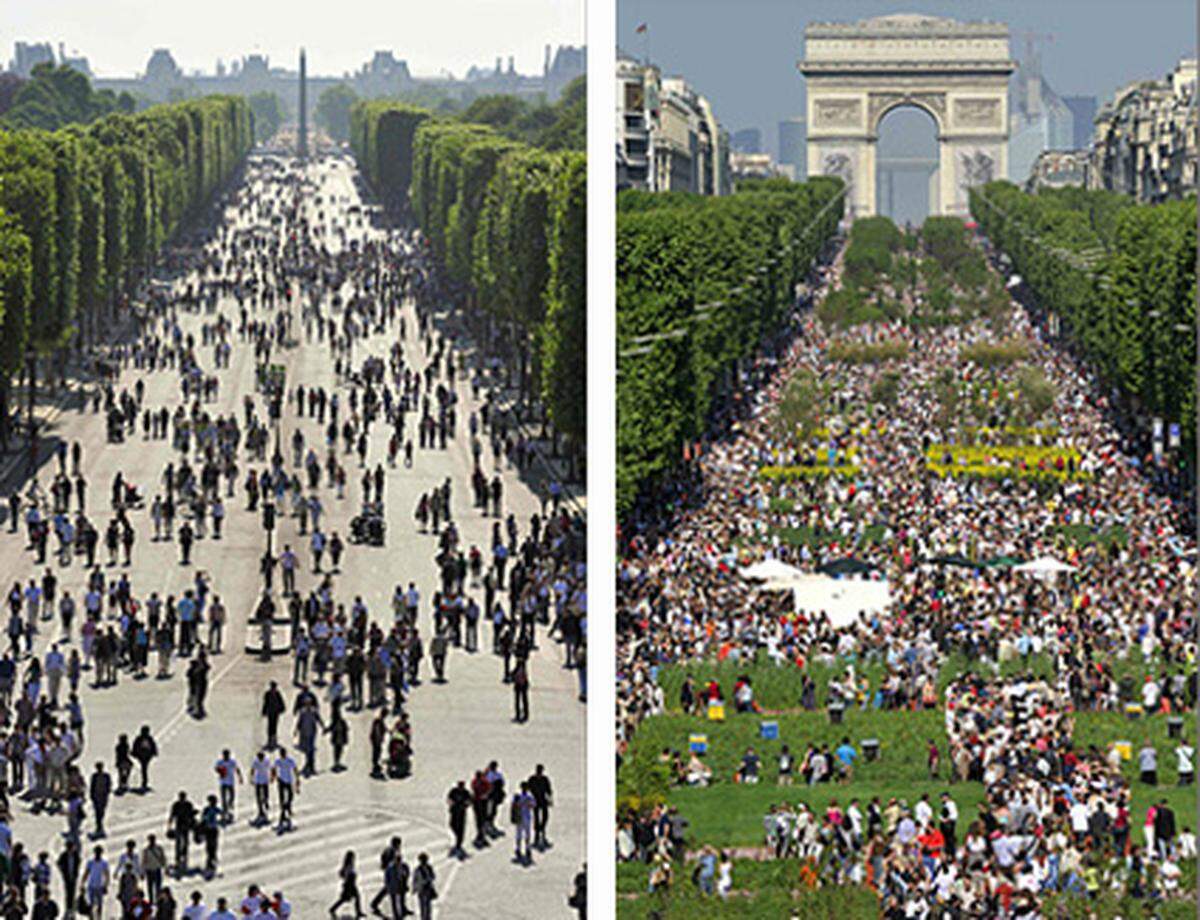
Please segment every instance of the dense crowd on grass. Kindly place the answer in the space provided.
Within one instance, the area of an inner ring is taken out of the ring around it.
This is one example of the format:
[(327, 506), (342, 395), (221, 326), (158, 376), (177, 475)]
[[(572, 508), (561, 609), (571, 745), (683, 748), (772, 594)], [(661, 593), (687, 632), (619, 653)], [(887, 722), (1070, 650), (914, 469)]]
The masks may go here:
[[(1086, 365), (1053, 344), (1024, 308), (1009, 299), (963, 231), (936, 224), (935, 238), (913, 243), (873, 229), (871, 245), (890, 254), (834, 263), (813, 303), (803, 303), (782, 334), (744, 365), (736, 397), (715, 408), (715, 431), (693, 463), (624, 518), (618, 577), (618, 740), (626, 829), (642, 827), (657, 806), (653, 835), (634, 851), (661, 864), (688, 851), (687, 813), (665, 807), (652, 770), (628, 755), (641, 722), (683, 702), (666, 698), (659, 677), (686, 663), (698, 697), (719, 693), (730, 720), (755, 717), (754, 681), (706, 680), (767, 661), (791, 676), (792, 698), (775, 705), (799, 709), (816, 699), (850, 705), (953, 708), (955, 701), (1012, 697), (1014, 685), (1054, 702), (1056, 718), (1081, 710), (1119, 711), (1141, 703), (1147, 718), (1130, 728), (1135, 755), (1165, 733), (1167, 713), (1195, 707), (1194, 540), (1174, 503), (1155, 490), (1140, 443), (1113, 424), (1109, 394)], [(903, 788), (896, 790), (899, 819), (872, 824), (866, 806), (858, 845), (842, 808), (825, 803), (811, 821), (823, 846), (810, 869), (819, 881), (868, 884), (893, 916), (922, 916), (951, 902), (958, 916), (1035, 916), (1039, 902), (1065, 892), (1168, 896), (1195, 872), (1187, 833), (1166, 848), (1112, 835), (1114, 822), (1154, 821), (1157, 810), (1135, 815), (1117, 783), (1107, 784), (1113, 752), (1077, 750), (1069, 728), (1037, 709), (1031, 746), (977, 742), (948, 722), (950, 742), (929, 740), (949, 768), (965, 757), (967, 783), (1001, 772), (1004, 782), (985, 785), (977, 819), (984, 831), (969, 861), (949, 859), (942, 814), (904, 821)], [(822, 609), (794, 609), (790, 594), (762, 590), (740, 570), (766, 558), (810, 571), (851, 571), (888, 582), (888, 606), (837, 626)], [(861, 319), (821, 308), (853, 268), (858, 300), (887, 307)], [(912, 322), (929, 313), (931, 259), (955, 302), (976, 307), (944, 311), (945, 323)], [(1048, 683), (1011, 683), (1014, 661), (1048, 660)], [(1072, 797), (1088, 807), (1106, 832), (1079, 834), (1071, 822)], [(1046, 557), (1069, 567), (1067, 575), (1036, 578), (1016, 564)], [(979, 680), (947, 688), (940, 664), (948, 658), (964, 663)], [(877, 360), (838, 360), (848, 345), (886, 345)], [(812, 761), (803, 737), (786, 737), (799, 772)], [(990, 710), (979, 736), (1005, 725), (1009, 707)], [(780, 466), (838, 470), (842, 475), (778, 475)], [(685, 752), (678, 780), (699, 773)], [(805, 792), (785, 797), (794, 811), (804, 812)], [(837, 778), (837, 741), (823, 758)], [(787, 539), (802, 529), (820, 540)], [(1102, 784), (1093, 796), (1079, 782)], [(1056, 831), (1068, 841), (1053, 851)], [(1135, 670), (1146, 690), (1131, 685)]]

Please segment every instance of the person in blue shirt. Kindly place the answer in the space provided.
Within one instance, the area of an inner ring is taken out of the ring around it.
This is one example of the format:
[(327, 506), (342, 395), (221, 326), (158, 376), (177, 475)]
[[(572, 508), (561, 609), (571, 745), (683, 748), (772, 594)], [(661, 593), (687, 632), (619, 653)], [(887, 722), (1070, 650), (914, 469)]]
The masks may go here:
[(835, 753), (839, 763), (839, 772), (844, 778), (849, 780), (857, 754), (856, 749), (852, 746), (848, 737), (843, 737), (840, 745), (836, 748)]
[(698, 860), (697, 875), (698, 884), (702, 893), (710, 896), (714, 894), (714, 883), (716, 864), (716, 855), (711, 846), (706, 846)]

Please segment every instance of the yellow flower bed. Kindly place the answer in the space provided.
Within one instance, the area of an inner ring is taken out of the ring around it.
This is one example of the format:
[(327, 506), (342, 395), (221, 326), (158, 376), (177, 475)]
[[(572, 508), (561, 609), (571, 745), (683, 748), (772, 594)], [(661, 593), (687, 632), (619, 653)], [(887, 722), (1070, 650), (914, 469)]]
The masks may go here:
[[(933, 444), (924, 452), (926, 469), (940, 477), (945, 476), (981, 478), (1019, 478), (1046, 481), (1090, 480), (1091, 474), (1080, 469), (1081, 455), (1077, 449), (1060, 447), (1041, 447), (1029, 445), (1011, 446), (967, 446), (952, 444)], [(1068, 464), (1073, 458), (1075, 469), (1073, 474), (1069, 471)], [(1061, 457), (1063, 468), (1058, 470), (1057, 462)], [(1045, 469), (1038, 466), (1043, 460), (1046, 464)]]
[(855, 464), (840, 464), (833, 466), (826, 464), (815, 464), (811, 466), (798, 465), (780, 466), (765, 466), (760, 468), (758, 472), (759, 477), (767, 481), (778, 482), (807, 479), (820, 479), (833, 477), (844, 478), (851, 478), (857, 476), (862, 468)]
[(1060, 430), (1058, 426), (1039, 426), (1033, 427), (1014, 425), (1006, 425), (1001, 427), (979, 426), (966, 427), (961, 430), (967, 437), (1001, 435), (1015, 437), (1027, 443), (1039, 437), (1043, 440), (1054, 440), (1059, 436)]

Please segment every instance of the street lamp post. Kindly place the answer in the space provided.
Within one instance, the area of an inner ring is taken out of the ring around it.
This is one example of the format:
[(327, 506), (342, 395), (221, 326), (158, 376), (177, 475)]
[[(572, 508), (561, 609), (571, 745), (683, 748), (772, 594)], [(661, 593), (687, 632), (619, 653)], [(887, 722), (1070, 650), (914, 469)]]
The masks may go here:
[(27, 349), (26, 354), (28, 381), (28, 413), (29, 439), (28, 443), (29, 451), (29, 473), (31, 477), (36, 473), (37, 457), (36, 423), (34, 413), (36, 386), (36, 352), (32, 347)]

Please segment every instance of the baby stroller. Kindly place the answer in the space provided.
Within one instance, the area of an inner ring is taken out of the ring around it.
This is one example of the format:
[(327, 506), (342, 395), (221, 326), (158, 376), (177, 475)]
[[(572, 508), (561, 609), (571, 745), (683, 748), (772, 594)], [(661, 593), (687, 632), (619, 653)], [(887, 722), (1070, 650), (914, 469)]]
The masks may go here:
[(124, 439), (124, 419), (122, 413), (118, 410), (114, 409), (108, 414), (107, 421), (107, 439), (109, 443), (118, 444), (123, 443)]
[(388, 774), (390, 778), (399, 779), (407, 778), (411, 773), (412, 768), (411, 761), (412, 752), (408, 742), (403, 734), (397, 733), (390, 739), (388, 747)]
[(384, 545), (386, 525), (382, 515), (382, 510), (375, 502), (364, 506), (364, 511), (351, 520), (350, 535), (352, 543), (381, 547)]

